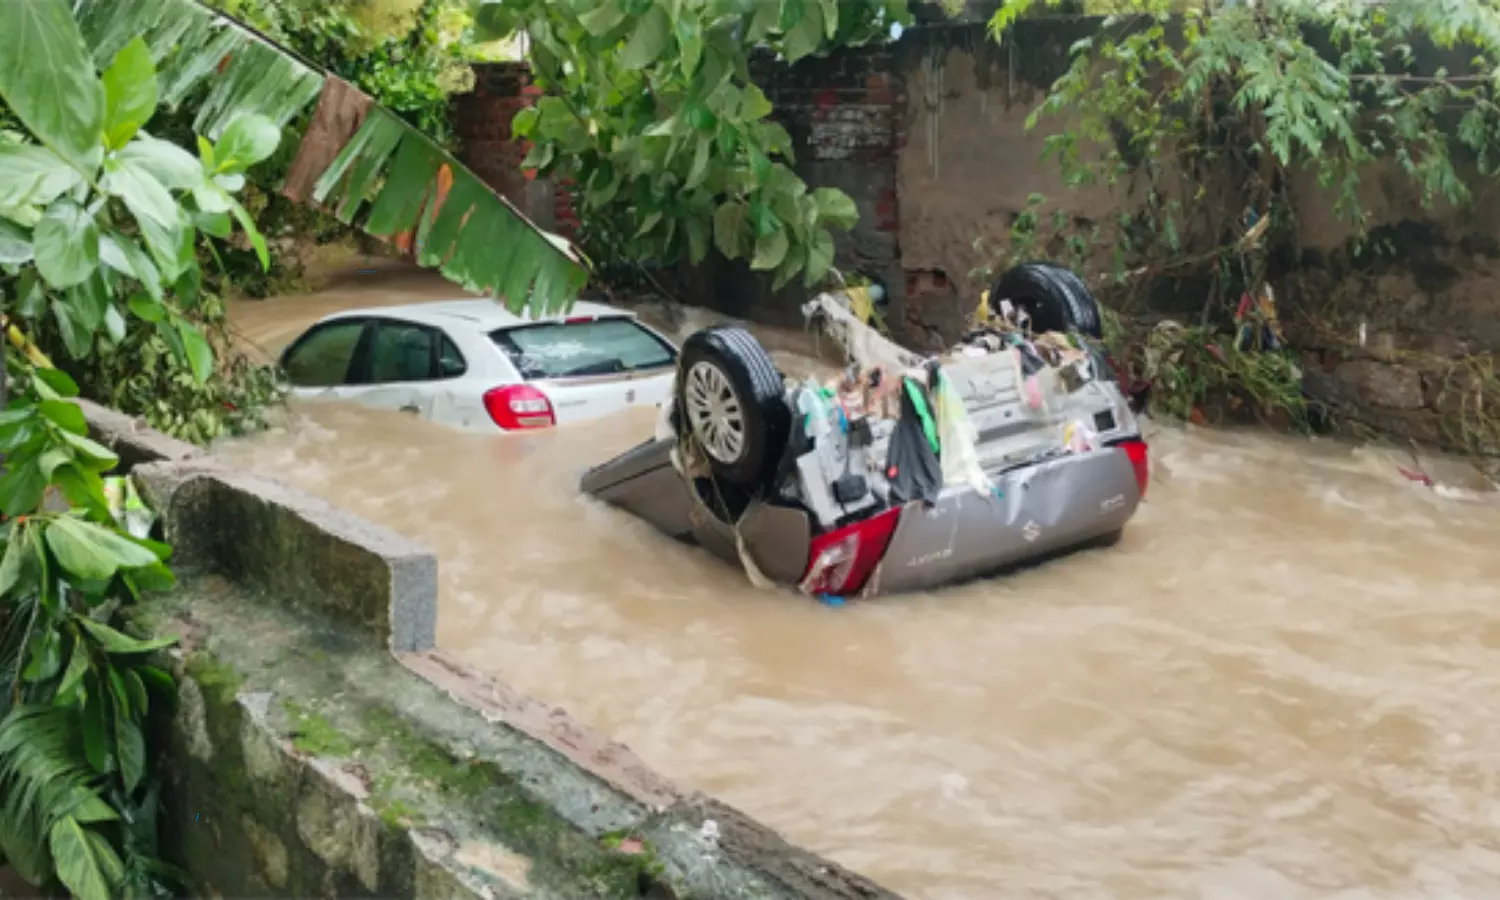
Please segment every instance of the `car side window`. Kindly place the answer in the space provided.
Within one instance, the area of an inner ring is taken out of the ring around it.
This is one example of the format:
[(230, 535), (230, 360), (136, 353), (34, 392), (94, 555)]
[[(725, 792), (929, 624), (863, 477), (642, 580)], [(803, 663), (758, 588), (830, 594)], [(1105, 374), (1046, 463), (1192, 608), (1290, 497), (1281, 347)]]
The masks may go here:
[(283, 362), (283, 368), (292, 385), (300, 387), (328, 387), (345, 384), (365, 325), (364, 321), (342, 321), (316, 326), (292, 347)]
[(439, 352), (439, 378), (452, 378), (461, 376), (467, 372), (467, 364), (461, 352), (445, 333), (440, 337)]
[(438, 334), (429, 327), (403, 322), (386, 321), (378, 324), (370, 349), (369, 366), (369, 381), (374, 384), (398, 382), (428, 381), (437, 377), (434, 367), (434, 347)]

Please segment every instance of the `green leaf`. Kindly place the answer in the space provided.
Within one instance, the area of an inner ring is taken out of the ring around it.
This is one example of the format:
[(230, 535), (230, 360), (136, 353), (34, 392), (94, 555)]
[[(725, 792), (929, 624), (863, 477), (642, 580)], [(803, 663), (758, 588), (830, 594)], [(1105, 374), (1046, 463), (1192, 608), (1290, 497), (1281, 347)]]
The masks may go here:
[(56, 822), (49, 831), (49, 848), (53, 857), (57, 878), (77, 900), (111, 900), (115, 887), (106, 877), (103, 865), (95, 853), (96, 848), (79, 822), (73, 816), (66, 816)]
[(13, 208), (25, 205), (45, 206), (83, 181), (83, 177), (73, 166), (45, 147), (29, 144), (0, 144), (0, 208)]
[(781, 264), (787, 253), (789, 245), (789, 239), (785, 228), (779, 228), (759, 238), (756, 243), (755, 252), (751, 264), (752, 270), (772, 270)]
[(226, 211), (211, 213), (200, 212), (192, 214), (192, 221), (195, 227), (207, 234), (220, 239), (226, 239), (232, 234), (232, 222)]
[(42, 382), (60, 397), (72, 398), (78, 396), (79, 392), (78, 386), (71, 376), (59, 369), (53, 368), (39, 368), (34, 371), (34, 376)]
[(123, 676), (132, 707), (137, 710), (143, 715), (149, 712), (149, 694), (136, 668), (125, 668)]
[(830, 40), (834, 39), (837, 33), (839, 16), (839, 0), (821, 0), (826, 37)]
[(267, 248), (264, 239), (258, 230), (253, 219), (245, 209), (237, 201), (231, 200), (231, 210), (254, 248), (263, 270), (269, 271), (269, 258)]
[(746, 44), (755, 45), (765, 38), (778, 23), (780, 15), (781, 4), (780, 0), (759, 0), (754, 4), (755, 8), (745, 35)]
[(688, 236), (690, 259), (694, 265), (701, 263), (707, 254), (710, 242), (710, 224), (702, 218), (695, 215), (685, 218), (683, 224)]
[(265, 116), (256, 114), (242, 114), (230, 123), (214, 147), (215, 172), (223, 174), (239, 173), (268, 158), (274, 153), (281, 140), (281, 130), (273, 121)]
[(748, 210), (745, 205), (736, 201), (729, 201), (719, 207), (714, 216), (714, 243), (727, 258), (738, 258), (744, 254), (744, 249), (749, 240)]
[[(95, 638), (107, 653), (117, 655), (125, 655), (147, 653), (173, 646), (179, 640), (175, 635), (144, 640), (138, 640), (122, 633), (103, 623), (87, 618), (80, 618), (76, 620)], [(137, 548), (149, 554), (144, 548)], [(156, 556), (152, 555), (153, 562)]]
[(116, 726), (116, 741), (121, 775), (127, 792), (134, 792), (143, 780), (146, 769), (146, 751), (144, 737), (138, 724), (124, 712), (117, 710), (115, 722)]
[(137, 137), (116, 154), (116, 159), (129, 164), (134, 168), (147, 173), (161, 185), (170, 190), (190, 190), (204, 183), (207, 178), (202, 163), (188, 151), (168, 141), (142, 134)]
[(9, 517), (31, 513), (37, 508), (44, 494), (47, 484), (34, 460), (15, 465), (0, 478), (0, 511)]
[(579, 21), (591, 36), (598, 37), (604, 36), (623, 22), (626, 14), (617, 0), (605, 0), (599, 6), (579, 16)]
[(755, 120), (763, 118), (772, 112), (773, 106), (760, 88), (752, 84), (746, 87), (741, 97), (741, 106), (740, 115), (741, 119)]
[(22, 564), (26, 557), (27, 548), (24, 540), (18, 538), (22, 531), (18, 528), (12, 532), (12, 538), (7, 542), (4, 555), (0, 559), (0, 597), (6, 596), (19, 582), (22, 571)]
[(105, 95), (105, 110), (103, 126), (105, 144), (110, 149), (119, 149), (125, 146), (154, 113), (158, 102), (158, 92), (155, 68), (150, 49), (142, 37), (137, 36), (125, 45), (116, 55), (111, 65), (103, 74), (102, 79)]
[(69, 400), (47, 400), (38, 403), (38, 409), (42, 416), (48, 419), (61, 428), (75, 434), (87, 434), (87, 420), (80, 406), (76, 403)]
[(126, 335), (127, 325), (117, 306), (112, 303), (106, 307), (104, 318), (104, 327), (109, 340), (116, 343), (123, 341)]
[(0, 27), (0, 96), (33, 135), (79, 169), (92, 173), (99, 150), (104, 109), (104, 92), (75, 19), (65, 0), (4, 0), (4, 27)]
[(49, 284), (60, 289), (83, 283), (99, 266), (99, 232), (94, 219), (72, 200), (64, 198), (52, 204), (34, 230), (33, 241), (37, 269)]
[(92, 333), (81, 325), (73, 312), (73, 305), (63, 298), (54, 298), (51, 307), (58, 331), (69, 354), (75, 359), (86, 359), (92, 347)]
[(69, 314), (81, 331), (86, 341), (90, 343), (93, 335), (102, 323), (105, 310), (109, 302), (109, 287), (104, 277), (104, 272), (97, 270), (91, 277), (81, 284), (67, 289), (64, 299), (54, 299), (54, 305), (65, 305)]
[(802, 9), (802, 15), (784, 36), (782, 43), (782, 55), (792, 63), (815, 52), (823, 39), (824, 21), (821, 7), (815, 3), (806, 3)]
[(858, 221), (858, 211), (854, 201), (842, 192), (833, 188), (817, 188), (812, 192), (812, 196), (817, 205), (820, 217), (824, 223), (845, 230), (853, 227)]
[(96, 794), (83, 792), (81, 797), (75, 790), (76, 804), (70, 814), (82, 824), (91, 824), (118, 821), (120, 816), (105, 802)]
[(131, 161), (117, 158), (105, 162), (105, 175), (101, 186), (107, 193), (119, 197), (137, 220), (149, 219), (165, 229), (180, 227), (182, 218), (180, 206), (168, 190), (146, 169)]
[(184, 319), (177, 321), (176, 326), (181, 337), (184, 351), (195, 378), (200, 384), (205, 382), (213, 372), (215, 359), (213, 349), (200, 331), (190, 322)]
[(46, 527), (45, 535), (48, 545), (62, 566), (69, 574), (88, 580), (102, 580), (111, 577), (120, 569), (129, 569), (149, 565), (157, 561), (156, 555), (149, 550), (97, 524), (76, 519), (70, 516), (60, 516)]
[(117, 233), (106, 233), (101, 238), (101, 257), (111, 268), (137, 280), (152, 297), (159, 299), (163, 296), (163, 287), (159, 271), (149, 256), (131, 236)]
[(163, 306), (149, 297), (141, 294), (136, 294), (129, 298), (128, 306), (132, 314), (147, 322), (160, 322), (166, 314)]
[(46, 480), (51, 484), (55, 470), (62, 465), (72, 462), (72, 454), (62, 447), (52, 447), (42, 453), (38, 458), (38, 466)]
[(137, 219), (141, 234), (157, 266), (164, 284), (174, 282), (194, 260), (191, 234), (180, 221), (173, 226), (164, 226), (152, 219)]
[(90, 462), (92, 467), (99, 471), (107, 471), (115, 467), (119, 461), (119, 456), (105, 446), (83, 435), (70, 432), (63, 432), (63, 440)]
[(74, 645), (69, 663), (57, 691), (55, 705), (68, 706), (80, 699), (75, 695), (89, 669), (89, 657), (86, 644), (78, 640)]
[(34, 257), (34, 251), (28, 235), (18, 227), (0, 219), (0, 264), (21, 265), (30, 262)]
[(47, 680), (55, 676), (62, 666), (61, 651), (61, 641), (59, 632), (49, 629), (35, 633), (31, 645), (30, 660), (21, 676), (28, 682), (35, 683)]
[(701, 186), (707, 173), (713, 141), (709, 137), (701, 136), (697, 139), (697, 144), (693, 160), (684, 187), (689, 190), (693, 190)]
[(814, 233), (812, 241), (807, 244), (807, 260), (804, 283), (807, 287), (812, 287), (825, 277), (832, 265), (835, 253), (835, 244), (832, 234), (826, 229), (820, 228)]
[(668, 46), (671, 34), (671, 20), (660, 2), (653, 2), (640, 19), (619, 58), (619, 66), (627, 70), (643, 69), (658, 59)]

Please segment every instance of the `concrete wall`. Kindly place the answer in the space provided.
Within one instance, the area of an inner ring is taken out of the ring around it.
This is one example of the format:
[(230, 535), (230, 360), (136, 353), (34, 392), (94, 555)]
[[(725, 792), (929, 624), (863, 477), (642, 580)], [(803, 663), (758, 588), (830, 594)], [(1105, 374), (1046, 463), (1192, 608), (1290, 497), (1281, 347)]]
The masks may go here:
[(789, 845), (771, 830), (706, 796), (682, 790), (646, 766), (628, 749), (591, 732), (565, 714), (447, 658), (432, 646), (436, 609), (436, 561), (426, 549), (270, 479), (238, 471), (115, 413), (84, 403), (94, 436), (117, 450), (174, 544), (178, 589), (131, 609), (134, 629), (144, 634), (176, 634), (182, 640), (167, 662), (179, 676), (179, 708), (159, 722), (167, 743), (163, 853), (193, 875), (192, 897), (352, 896), (434, 898), (789, 898), (894, 900), (894, 895), (862, 877)]

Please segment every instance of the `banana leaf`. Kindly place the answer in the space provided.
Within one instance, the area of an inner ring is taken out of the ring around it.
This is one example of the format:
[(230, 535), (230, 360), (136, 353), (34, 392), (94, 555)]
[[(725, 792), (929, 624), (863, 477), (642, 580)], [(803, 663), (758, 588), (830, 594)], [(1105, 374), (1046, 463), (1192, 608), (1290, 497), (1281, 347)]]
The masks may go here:
[[(564, 238), (543, 231), (459, 161), (413, 127), (366, 98), (367, 112), (320, 175), (310, 198), (297, 191), (282, 191), (289, 197), (327, 207), (343, 221), (382, 239), (415, 239), (418, 264), (435, 268), (465, 289), (492, 294), (516, 311), (526, 308), (538, 316), (569, 307), (588, 277), (582, 258)], [(342, 98), (354, 90), (306, 60), (229, 17), (192, 0), (68, 0), (101, 70), (130, 39), (141, 35), (151, 49), (158, 68), (161, 102), (173, 110), (196, 103), (195, 130), (214, 140), (238, 116), (249, 111), (265, 115), (285, 129), (326, 92)], [(294, 132), (283, 137), (299, 144), (299, 158), (313, 135)]]

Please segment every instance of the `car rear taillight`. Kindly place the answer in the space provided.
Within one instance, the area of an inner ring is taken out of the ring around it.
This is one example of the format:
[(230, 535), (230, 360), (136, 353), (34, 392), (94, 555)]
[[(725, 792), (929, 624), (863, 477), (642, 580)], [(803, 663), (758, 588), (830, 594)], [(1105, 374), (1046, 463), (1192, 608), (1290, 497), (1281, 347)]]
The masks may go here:
[(855, 594), (864, 586), (885, 552), (898, 522), (900, 507), (894, 507), (876, 516), (815, 537), (811, 541), (810, 564), (799, 585), (804, 592), (813, 595), (847, 596)]
[(483, 403), (492, 420), (503, 430), (514, 430), (544, 428), (555, 425), (555, 414), (549, 399), (538, 388), (522, 384), (492, 389), (483, 395)]
[(1145, 496), (1149, 480), (1149, 470), (1148, 447), (1145, 442), (1138, 440), (1122, 441), (1117, 447), (1125, 452), (1132, 464), (1142, 500)]

